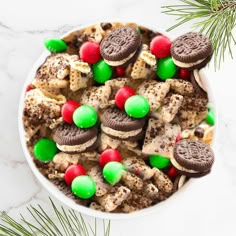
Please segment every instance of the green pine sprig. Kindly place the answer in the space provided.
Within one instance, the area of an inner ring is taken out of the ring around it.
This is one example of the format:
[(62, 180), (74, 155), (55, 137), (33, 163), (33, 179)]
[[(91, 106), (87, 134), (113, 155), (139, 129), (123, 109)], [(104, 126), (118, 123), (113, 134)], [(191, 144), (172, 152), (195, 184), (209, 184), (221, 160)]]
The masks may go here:
[(220, 65), (224, 60), (226, 52), (230, 54), (233, 59), (232, 46), (236, 44), (236, 40), (233, 34), (233, 30), (236, 25), (236, 0), (180, 0), (181, 4), (173, 5), (163, 6), (164, 10), (163, 12), (169, 15), (173, 15), (177, 17), (177, 23), (166, 30), (169, 31), (174, 29), (178, 27), (187, 22), (193, 22), (193, 29), (198, 31), (208, 36), (211, 40), (213, 45), (214, 51), (214, 60), (215, 68), (220, 68)]
[[(34, 222), (27, 220), (22, 214), (20, 222), (16, 221), (5, 212), (0, 212), (0, 236), (33, 236), (31, 235), (47, 236), (97, 236), (97, 222), (95, 218), (94, 222), (94, 226), (92, 226), (87, 222), (85, 220), (81, 214), (77, 214), (74, 210), (70, 209), (65, 209), (62, 205), (59, 209), (50, 198), (51, 205), (54, 213), (53, 217), (54, 221), (42, 207), (41, 205), (37, 205), (37, 207), (31, 206), (26, 208), (30, 214), (33, 218)], [(104, 236), (110, 236), (110, 220), (107, 224), (104, 220), (103, 225)]]

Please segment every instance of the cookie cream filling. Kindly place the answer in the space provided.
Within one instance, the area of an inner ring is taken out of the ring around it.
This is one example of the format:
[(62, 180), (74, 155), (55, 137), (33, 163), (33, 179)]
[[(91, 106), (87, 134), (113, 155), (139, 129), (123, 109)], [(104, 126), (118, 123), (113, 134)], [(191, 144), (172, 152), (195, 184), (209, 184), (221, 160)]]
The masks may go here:
[(142, 128), (132, 131), (120, 131), (112, 129), (113, 128), (106, 127), (103, 125), (101, 125), (101, 129), (105, 132), (103, 133), (109, 134), (113, 136), (118, 137), (124, 139), (138, 135), (142, 130)]
[(199, 75), (199, 70), (196, 69), (193, 71), (194, 77), (198, 85), (206, 92), (207, 92), (207, 86), (206, 82), (204, 82), (201, 78), (200, 73)]
[(185, 68), (189, 68), (193, 66), (197, 65), (204, 61), (206, 58), (199, 60), (195, 62), (191, 62), (187, 63), (181, 62), (177, 60), (172, 57), (172, 59), (175, 65), (179, 66), (177, 67)]
[(119, 66), (124, 64), (134, 56), (137, 51), (138, 50), (135, 51), (128, 56), (128, 57), (118, 61), (112, 61), (104, 59), (105, 62), (111, 66)]
[(96, 141), (97, 140), (97, 136), (95, 136), (95, 137), (88, 141), (82, 144), (78, 145), (62, 145), (56, 144), (59, 150), (63, 151), (64, 152), (80, 152), (84, 151), (89, 147), (93, 145)]
[(172, 156), (170, 160), (172, 164), (176, 169), (177, 169), (181, 171), (187, 172), (190, 173), (199, 173), (199, 172), (194, 170), (188, 169), (183, 167), (178, 163), (177, 162)]

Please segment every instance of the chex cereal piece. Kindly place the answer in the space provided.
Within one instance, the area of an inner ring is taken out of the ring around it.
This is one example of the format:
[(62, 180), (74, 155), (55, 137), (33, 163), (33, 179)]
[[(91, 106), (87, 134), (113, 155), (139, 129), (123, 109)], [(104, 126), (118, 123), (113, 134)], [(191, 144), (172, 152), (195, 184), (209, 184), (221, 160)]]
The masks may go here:
[(149, 155), (156, 154), (162, 155), (169, 158), (173, 155), (173, 151), (176, 139), (177, 136), (180, 131), (180, 126), (176, 124), (172, 124), (168, 123), (164, 124), (158, 120), (151, 118), (149, 120), (144, 142), (142, 150), (142, 152)]
[(70, 67), (79, 71), (82, 73), (83, 73), (87, 74), (91, 72), (91, 69), (88, 63), (77, 60), (75, 61), (70, 61)]
[(184, 97), (184, 99), (178, 113), (178, 116), (182, 129), (186, 129), (193, 128), (199, 124), (200, 122), (204, 120), (208, 112), (207, 103), (207, 98), (197, 97), (191, 96), (193, 97)]
[(121, 162), (124, 164), (128, 171), (129, 171), (135, 174), (140, 177), (144, 180), (151, 179), (154, 174), (154, 170), (149, 167), (144, 161), (144, 160), (139, 157), (130, 157), (130, 156), (128, 157)]
[(71, 56), (65, 53), (56, 53), (58, 54), (53, 54), (49, 55), (43, 65), (37, 70), (35, 77), (32, 83), (35, 87), (47, 89), (48, 88), (66, 88), (69, 82), (66, 78), (69, 74), (70, 69), (70, 65), (69, 61)]
[(117, 139), (113, 138), (112, 138), (108, 136), (103, 132), (102, 131), (99, 137), (100, 149), (100, 151), (103, 151), (109, 148), (111, 148), (115, 149), (120, 145), (121, 141)]
[(62, 152), (60, 152), (54, 156), (53, 161), (56, 170), (65, 171), (69, 166), (73, 164), (77, 164), (79, 160), (80, 156), (81, 155), (75, 154), (69, 154)]
[(122, 174), (122, 181), (126, 187), (127, 186), (129, 189), (134, 190), (141, 190), (143, 187), (143, 180), (134, 174), (129, 172), (124, 172), (124, 174)]
[(81, 104), (84, 104), (92, 106), (94, 109), (98, 110), (100, 107), (105, 105), (108, 104), (109, 99), (111, 92), (111, 88), (108, 86), (102, 86), (98, 87), (91, 87), (85, 90), (81, 97), (81, 101), (80, 99)]
[(172, 182), (167, 175), (166, 176), (163, 172), (156, 168), (153, 168), (155, 171), (153, 178), (154, 182), (158, 189), (166, 194), (171, 194), (173, 190), (173, 184)]
[(160, 112), (155, 112), (154, 117), (161, 119), (163, 122), (168, 123), (172, 121), (177, 113), (181, 105), (183, 100), (183, 96), (182, 95), (174, 94), (170, 96), (167, 103), (161, 107), (161, 108)]
[(140, 58), (147, 64), (151, 67), (155, 67), (156, 65), (156, 58), (151, 52), (146, 50), (142, 50), (140, 54)]
[(125, 201), (128, 197), (131, 191), (126, 187), (122, 186), (118, 188), (117, 188), (116, 192), (109, 194), (107, 194), (101, 197), (97, 197), (97, 200), (100, 205), (105, 209), (105, 211), (109, 212), (113, 211)]
[(90, 203), (89, 208), (94, 209), (92, 210), (105, 211), (105, 210), (102, 206), (95, 202), (91, 202), (91, 205)]
[(85, 77), (82, 76), (81, 72), (76, 69), (72, 68), (70, 70), (70, 88), (72, 91), (76, 91), (83, 88), (86, 88), (88, 85), (89, 78)]
[(186, 95), (193, 94), (194, 90), (192, 83), (188, 81), (180, 79), (167, 79), (166, 82), (167, 83), (170, 85), (170, 89), (177, 93), (182, 95)]
[(33, 89), (27, 93), (25, 97), (24, 110), (24, 118), (28, 120), (31, 124), (35, 125), (44, 124), (48, 127), (52, 125), (57, 122), (57, 120), (61, 118), (61, 107), (63, 103), (61, 98), (64, 96), (60, 95), (60, 101), (56, 100), (56, 99), (45, 96), (39, 89)]
[(129, 213), (139, 210), (139, 208), (132, 206), (128, 203), (124, 202), (120, 207), (121, 211), (125, 213)]
[(91, 168), (87, 174), (93, 179), (96, 184), (96, 191), (95, 195), (99, 197), (105, 195), (108, 191), (108, 190), (110, 187), (111, 186), (106, 183), (105, 182), (103, 178), (102, 172), (99, 166), (94, 166), (96, 167)]
[(142, 58), (138, 58), (135, 62), (132, 68), (131, 75), (132, 78), (135, 79), (139, 79), (146, 78), (146, 77), (148, 73), (148, 69), (146, 67), (146, 63)]
[(40, 130), (41, 126), (42, 125), (37, 125), (37, 124), (35, 125), (29, 122), (29, 121), (24, 115), (23, 119), (23, 123), (25, 132), (25, 137), (26, 141), (28, 141)]
[(144, 193), (148, 198), (153, 199), (157, 199), (158, 197), (159, 189), (154, 185), (155, 184), (149, 183), (145, 185), (144, 189)]
[(136, 92), (137, 92), (137, 94), (144, 96), (148, 101), (150, 105), (150, 110), (152, 111), (156, 111), (160, 106), (162, 101), (166, 95), (169, 91), (170, 85), (167, 83), (159, 82), (152, 80), (146, 80), (140, 85)]

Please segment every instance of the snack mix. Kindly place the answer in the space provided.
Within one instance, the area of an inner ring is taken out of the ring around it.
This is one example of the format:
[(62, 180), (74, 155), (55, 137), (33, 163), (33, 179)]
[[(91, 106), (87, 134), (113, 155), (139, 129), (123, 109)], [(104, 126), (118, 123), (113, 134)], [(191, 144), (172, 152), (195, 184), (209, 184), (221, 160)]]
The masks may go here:
[(27, 147), (39, 171), (67, 196), (79, 204), (96, 210), (115, 213), (128, 213), (152, 206), (168, 198), (184, 185), (190, 178), (204, 176), (210, 172), (214, 159), (214, 154), (210, 147), (213, 138), (214, 126), (214, 110), (208, 99), (207, 87), (199, 72), (210, 60), (213, 53), (212, 45), (208, 38), (199, 33), (189, 32), (173, 40), (164, 35), (134, 23), (101, 23), (70, 33), (61, 39), (53, 38), (45, 40), (45, 46), (50, 53), (38, 69), (32, 82), (28, 85), (24, 100), (23, 119)]

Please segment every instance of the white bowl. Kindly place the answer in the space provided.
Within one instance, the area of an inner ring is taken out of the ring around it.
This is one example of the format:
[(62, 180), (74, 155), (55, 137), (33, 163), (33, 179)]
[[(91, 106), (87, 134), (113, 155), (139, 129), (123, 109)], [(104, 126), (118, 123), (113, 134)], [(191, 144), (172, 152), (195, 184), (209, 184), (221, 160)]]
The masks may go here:
[[(136, 217), (141, 217), (153, 213), (158, 212), (160, 208), (164, 208), (168, 204), (178, 204), (179, 201), (183, 201), (186, 191), (191, 191), (191, 187), (195, 187), (193, 183), (198, 180), (192, 178), (179, 190), (166, 200), (162, 202), (148, 208), (131, 213), (109, 213), (97, 211), (81, 205), (76, 204), (72, 199), (68, 197), (46, 178), (45, 178), (37, 168), (27, 148), (25, 140), (25, 133), (22, 120), (22, 115), (24, 103), (25, 92), (27, 85), (31, 83), (39, 66), (44, 62), (46, 57), (51, 54), (45, 50), (36, 62), (30, 72), (24, 84), (19, 105), (18, 122), (19, 131), (20, 139), (24, 154), (29, 165), (32, 171), (36, 177), (46, 190), (56, 198), (67, 206), (77, 211), (87, 215), (104, 219), (130, 219)], [(218, 120), (217, 117), (213, 95), (210, 85), (211, 81), (207, 79), (207, 67), (200, 70), (201, 77), (208, 86), (208, 90), (209, 102), (211, 106), (215, 112), (216, 117), (216, 121)], [(169, 37), (170, 39), (174, 39), (174, 36), (158, 28), (153, 25), (147, 25), (143, 26), (146, 27)], [(90, 25), (84, 25), (73, 29), (61, 37), (64, 37), (72, 32), (85, 28)], [(214, 129), (214, 139), (215, 141), (217, 127), (217, 121)]]

